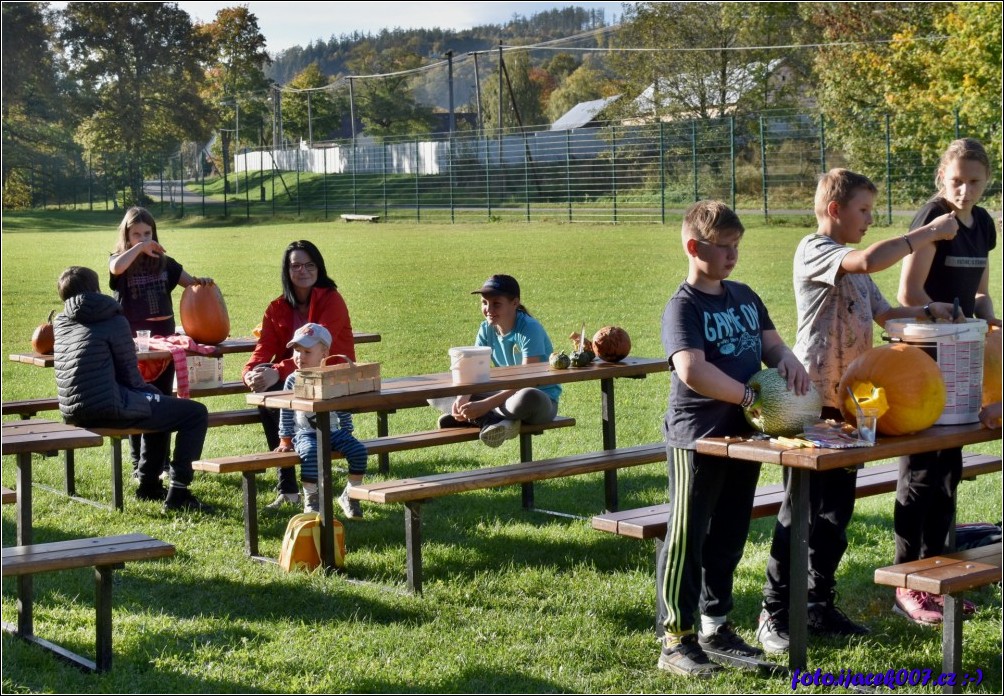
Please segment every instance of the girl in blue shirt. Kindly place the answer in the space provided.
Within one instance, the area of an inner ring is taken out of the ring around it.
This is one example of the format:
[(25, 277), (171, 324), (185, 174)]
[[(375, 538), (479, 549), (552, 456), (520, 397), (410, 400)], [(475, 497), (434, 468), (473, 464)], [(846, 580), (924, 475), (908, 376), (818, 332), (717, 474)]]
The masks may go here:
[[(487, 279), (481, 288), (470, 293), (481, 295), (481, 311), (485, 318), (478, 331), (475, 346), (491, 347), (492, 366), (510, 366), (547, 361), (554, 347), (543, 327), (521, 304), (519, 283), (512, 276), (497, 274)], [(452, 406), (451, 413), (440, 417), (439, 427), (455, 427), (467, 425), (481, 428), (480, 440), (490, 447), (498, 447), (505, 441), (518, 436), (520, 423), (539, 424), (552, 421), (556, 415), (561, 386), (549, 385), (541, 388), (528, 388), (501, 391), (488, 394), (462, 395), (457, 397)]]

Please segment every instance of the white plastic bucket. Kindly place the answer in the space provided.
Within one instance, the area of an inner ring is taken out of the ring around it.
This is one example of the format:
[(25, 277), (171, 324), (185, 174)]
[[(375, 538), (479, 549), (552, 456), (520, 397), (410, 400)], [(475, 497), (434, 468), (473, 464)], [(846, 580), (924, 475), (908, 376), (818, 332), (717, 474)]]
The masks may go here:
[(491, 349), (487, 347), (456, 347), (448, 349), (451, 362), (452, 380), (454, 384), (468, 384), (484, 382), (488, 381), (490, 376), (490, 363)]
[(986, 321), (979, 319), (967, 319), (964, 324), (920, 322), (903, 319), (887, 321), (884, 328), (890, 339), (923, 349), (937, 362), (944, 379), (947, 393), (946, 406), (936, 425), (947, 425), (978, 422), (982, 396), (984, 340), (987, 329)]

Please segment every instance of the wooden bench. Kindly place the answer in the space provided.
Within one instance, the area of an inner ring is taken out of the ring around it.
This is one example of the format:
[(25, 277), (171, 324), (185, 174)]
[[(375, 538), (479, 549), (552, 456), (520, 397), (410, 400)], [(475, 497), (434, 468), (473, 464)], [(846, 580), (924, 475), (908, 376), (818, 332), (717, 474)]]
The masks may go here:
[(15, 491), (6, 487), (2, 487), (2, 504), (6, 505), (9, 504), (16, 504), (17, 500), (17, 495)]
[[(260, 561), (272, 560), (258, 555), (257, 473), (270, 469), (291, 467), (300, 463), (296, 452), (268, 452), (203, 460), (193, 462), (193, 469), (198, 472), (217, 474), (241, 473), (242, 479), (246, 555)], [(361, 441), (366, 447), (369, 455), (374, 455), (478, 440), (480, 432), (478, 428), (458, 427), (381, 437)], [(523, 425), (520, 435), (521, 460), (532, 461), (532, 436), (541, 434), (547, 430), (575, 426), (574, 418), (559, 416), (550, 422), (538, 425)], [(333, 449), (332, 459), (341, 459), (341, 453)]]
[[(592, 517), (591, 524), (594, 529), (636, 539), (662, 539), (665, 535), (670, 508), (668, 504), (652, 506), (603, 514)], [(856, 494), (857, 499), (895, 491), (898, 480), (898, 463), (892, 463), (864, 468), (858, 472)], [(784, 495), (783, 486), (779, 483), (758, 488), (755, 496), (752, 517), (756, 519), (778, 514)], [(962, 479), (971, 480), (980, 475), (1002, 471), (1002, 459), (998, 456), (975, 454), (964, 454)]]
[[(421, 553), (421, 504), (428, 500), (457, 493), (518, 484), (523, 487), (523, 504), (525, 508), (533, 508), (532, 483), (537, 481), (597, 472), (605, 472), (665, 460), (666, 452), (664, 443), (650, 444), (536, 461), (525, 460), (516, 464), (379, 482), (355, 486), (350, 489), (350, 496), (355, 499), (377, 503), (403, 503), (405, 507), (405, 522), (407, 581), (409, 589), (419, 594), (422, 590)], [(612, 491), (605, 491), (608, 508), (616, 499), (616, 490)]]
[[(130, 534), (120, 536), (95, 538), (4, 548), (2, 554), (2, 575), (18, 577), (18, 620), (16, 626), (4, 622), (3, 630), (54, 653), (58, 657), (86, 670), (99, 672), (109, 670), (112, 664), (112, 600), (113, 570), (124, 567), (125, 562), (155, 559), (174, 556), (175, 546), (142, 534)], [(93, 662), (68, 650), (34, 635), (33, 622), (33, 595), (32, 576), (38, 572), (95, 567), (96, 641), (96, 658)]]
[[(965, 591), (1000, 582), (1002, 578), (1002, 543), (998, 543), (959, 552), (881, 568), (875, 571), (874, 581), (878, 584), (920, 591), (942, 596), (944, 600), (944, 611), (942, 643), (943, 655), (942, 672), (957, 675), (957, 680), (961, 683), (963, 673), (961, 660), (962, 648), (962, 599), (956, 595)], [(957, 693), (962, 691), (966, 683), (943, 684), (943, 693)]]
[(377, 222), (381, 219), (380, 215), (350, 214), (341, 214), (340, 216), (343, 221), (348, 222), (361, 221), (373, 223)]

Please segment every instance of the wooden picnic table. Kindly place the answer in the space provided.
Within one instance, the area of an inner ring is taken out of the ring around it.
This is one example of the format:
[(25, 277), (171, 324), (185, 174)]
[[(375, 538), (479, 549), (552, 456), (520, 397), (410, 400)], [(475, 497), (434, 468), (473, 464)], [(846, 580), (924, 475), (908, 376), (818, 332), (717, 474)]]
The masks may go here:
[[(229, 354), (252, 352), (257, 344), (257, 339), (252, 337), (241, 337), (237, 338), (228, 338), (216, 346), (215, 352), (204, 354), (210, 357), (218, 357)], [(10, 361), (41, 367), (50, 368), (54, 366), (54, 356), (49, 354), (25, 353), (9, 354)], [(377, 333), (364, 332), (353, 332), (354, 344), (381, 342), (381, 335)], [(154, 350), (137, 353), (137, 359), (142, 360), (167, 359), (171, 358), (171, 352)], [(191, 355), (203, 355), (200, 353), (191, 353)]]
[(824, 471), (857, 466), (873, 461), (956, 447), (1001, 439), (1001, 429), (986, 429), (976, 423), (964, 425), (935, 426), (916, 434), (899, 437), (879, 437), (874, 446), (843, 449), (813, 448), (790, 448), (761, 439), (725, 438), (704, 438), (696, 441), (696, 450), (700, 453), (739, 460), (772, 464), (791, 468), (789, 491), (792, 499), (792, 514), (790, 556), (789, 639), (789, 668), (805, 670), (807, 666), (807, 638), (809, 489), (808, 477), (809, 471)]
[[(454, 384), (450, 372), (388, 379), (382, 381), (380, 390), (317, 401), (295, 397), (291, 391), (252, 393), (247, 396), (248, 403), (273, 408), (286, 408), (315, 414), (318, 446), (320, 514), (322, 519), (322, 564), (329, 570), (334, 569), (333, 536), (324, 532), (331, 527), (333, 499), (331, 481), (330, 413), (336, 411), (385, 413), (399, 409), (427, 405), (427, 400), (468, 394), (600, 380), (603, 446), (606, 451), (616, 449), (614, 378), (643, 378), (649, 374), (668, 371), (668, 362), (664, 359), (629, 357), (617, 363), (597, 361), (588, 367), (559, 370), (553, 369), (545, 362), (509, 367), (491, 368), (488, 382), (469, 384)], [(607, 498), (616, 508), (617, 498), (616, 470), (605, 471), (605, 489)]]

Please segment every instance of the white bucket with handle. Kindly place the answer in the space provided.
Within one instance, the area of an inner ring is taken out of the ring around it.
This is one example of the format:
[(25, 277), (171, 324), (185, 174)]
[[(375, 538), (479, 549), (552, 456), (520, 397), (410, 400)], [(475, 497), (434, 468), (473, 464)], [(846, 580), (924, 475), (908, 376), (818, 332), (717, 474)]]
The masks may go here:
[(452, 383), (457, 384), (469, 384), (487, 382), (490, 376), (490, 363), (491, 349), (487, 347), (471, 347), (455, 347), (448, 349), (451, 362)]
[(983, 354), (987, 323), (980, 319), (967, 319), (965, 323), (920, 322), (906, 319), (894, 319), (886, 322), (884, 329), (892, 341), (898, 341), (922, 349), (937, 362), (945, 383), (947, 396), (945, 409), (935, 425), (947, 425), (973, 423), (978, 421), (982, 398), (983, 366)]

